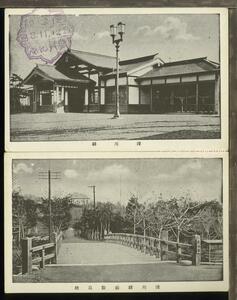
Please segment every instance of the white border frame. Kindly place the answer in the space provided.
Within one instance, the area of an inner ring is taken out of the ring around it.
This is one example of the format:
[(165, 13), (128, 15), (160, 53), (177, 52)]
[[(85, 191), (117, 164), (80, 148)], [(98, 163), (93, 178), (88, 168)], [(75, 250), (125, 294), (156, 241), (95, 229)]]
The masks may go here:
[[(201, 8), (87, 8), (73, 9), (75, 8), (60, 9), (66, 14), (154, 14), (220, 14), (220, 65), (221, 73), (220, 77), (221, 81), (221, 97), (220, 109), (221, 115), (221, 139), (205, 139), (175, 140), (141, 140), (141, 146), (136, 145), (138, 141), (118, 140), (119, 145), (115, 145), (116, 140), (106, 141), (60, 141), (28, 142), (10, 142), (10, 120), (9, 97), (9, 20), (8, 16), (12, 14), (19, 15), (32, 12), (33, 9), (7, 9), (5, 12), (5, 147), (6, 151), (41, 151), (42, 148), (45, 151), (55, 151), (55, 149), (60, 149), (60, 151), (191, 151), (214, 151), (212, 150), (224, 151), (228, 150), (228, 107), (229, 103), (228, 86), (228, 8)], [(45, 13), (45, 9), (37, 9), (37, 14), (41, 14)], [(93, 146), (92, 142), (96, 142), (96, 146)]]
[[(209, 153), (211, 152), (202, 153), (198, 152), (188, 153), (181, 152), (177, 153), (142, 153), (136, 152), (118, 153), (89, 153), (82, 152), (80, 153), (15, 153), (5, 155), (5, 192), (4, 196), (5, 200), (4, 218), (5, 222), (5, 235), (4, 239), (5, 243), (5, 293), (54, 293), (55, 291), (58, 293), (89, 293), (112, 292), (116, 293), (127, 292), (182, 292), (187, 291), (191, 292), (200, 291), (204, 292), (211, 291), (228, 291), (229, 285), (229, 234), (228, 230), (229, 226), (229, 176), (228, 153)], [(99, 283), (12, 283), (12, 209), (11, 205), (12, 193), (12, 159), (90, 159), (92, 158), (97, 159), (121, 159), (138, 158), (142, 159), (149, 158), (223, 158), (223, 251), (223, 281), (170, 282), (151, 282), (105, 283), (107, 282)], [(105, 290), (100, 289), (102, 285), (106, 286)], [(142, 289), (143, 284), (147, 286), (146, 290)], [(129, 285), (133, 285), (133, 290), (129, 289)], [(115, 290), (115, 286), (120, 286), (119, 290)], [(75, 290), (75, 286), (79, 286), (79, 290)], [(161, 288), (156, 289), (157, 283)], [(93, 287), (91, 291), (89, 285)]]

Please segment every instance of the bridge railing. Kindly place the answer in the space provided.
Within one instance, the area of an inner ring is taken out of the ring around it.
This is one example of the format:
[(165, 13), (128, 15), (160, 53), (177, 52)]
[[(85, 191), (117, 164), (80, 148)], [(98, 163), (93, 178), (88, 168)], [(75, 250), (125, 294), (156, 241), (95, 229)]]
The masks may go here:
[(163, 231), (160, 239), (158, 238), (151, 237), (133, 234), (123, 233), (113, 233), (105, 235), (104, 239), (109, 242), (114, 242), (134, 248), (143, 252), (147, 254), (154, 255), (162, 260), (170, 260), (169, 257), (173, 257), (177, 262), (181, 262), (182, 259), (187, 259), (191, 260), (193, 265), (199, 265), (201, 262), (201, 243), (200, 236), (198, 235), (193, 236), (192, 244), (184, 243), (180, 243), (168, 240), (168, 231)]
[(33, 272), (32, 271), (32, 266), (34, 265), (38, 265), (41, 267), (39, 268), (44, 268), (46, 263), (56, 263), (57, 261), (57, 257), (61, 244), (63, 235), (61, 231), (59, 234), (55, 233), (53, 233), (53, 241), (51, 242), (36, 246), (33, 246), (33, 238), (23, 238), (22, 241), (22, 274), (29, 273)]

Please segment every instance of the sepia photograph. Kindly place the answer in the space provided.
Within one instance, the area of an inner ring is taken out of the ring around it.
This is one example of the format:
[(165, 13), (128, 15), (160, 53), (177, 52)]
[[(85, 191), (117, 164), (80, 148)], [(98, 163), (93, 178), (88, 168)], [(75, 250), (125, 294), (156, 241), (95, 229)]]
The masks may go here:
[[(223, 136), (223, 129), (226, 125), (221, 122), (221, 114), (226, 112), (229, 96), (225, 90), (228, 77), (222, 78), (221, 74), (226, 74), (227, 53), (221, 46), (225, 45), (227, 22), (221, 21), (225, 16), (222, 11), (218, 13), (187, 13), (155, 13), (150, 10), (146, 13), (131, 13), (131, 9), (126, 13), (107, 12), (77, 13), (73, 10), (47, 9), (39, 11), (35, 10), (25, 14), (9, 10), (7, 15), (9, 48), (6, 54), (9, 60), (9, 121), (9, 142), (15, 142), (83, 141), (138, 140), (220, 140)], [(226, 26), (223, 31), (221, 24)]]
[(170, 283), (169, 288), (174, 283), (180, 282), (188, 291), (190, 283), (199, 283), (198, 287), (201, 291), (205, 282), (211, 291), (214, 283), (216, 288), (221, 288), (226, 279), (228, 248), (227, 225), (228, 215), (228, 194), (223, 174), (226, 169), (221, 154), (190, 157), (184, 155), (174, 158), (163, 155), (161, 158), (122, 157), (112, 158), (65, 158), (61, 159), (29, 158), (23, 156), (9, 160), (7, 168), (12, 180), (12, 189), (8, 191), (6, 199), (6, 215), (12, 224), (7, 230), (9, 235), (6, 242), (7, 252), (7, 280), (20, 291), (26, 287), (22, 283), (60, 283), (95, 284), (119, 283), (147, 284), (154, 283), (154, 289), (166, 282)]

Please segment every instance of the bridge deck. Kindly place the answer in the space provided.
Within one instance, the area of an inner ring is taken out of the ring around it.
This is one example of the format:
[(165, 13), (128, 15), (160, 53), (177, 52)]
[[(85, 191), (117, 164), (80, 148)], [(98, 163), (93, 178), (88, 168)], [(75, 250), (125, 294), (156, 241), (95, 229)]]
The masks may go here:
[(118, 244), (109, 243), (103, 242), (82, 242), (75, 243), (77, 242), (70, 242), (62, 243), (58, 257), (57, 264), (75, 265), (75, 264), (86, 265), (106, 265), (137, 264), (158, 263), (159, 261), (156, 257), (145, 254), (135, 249)]

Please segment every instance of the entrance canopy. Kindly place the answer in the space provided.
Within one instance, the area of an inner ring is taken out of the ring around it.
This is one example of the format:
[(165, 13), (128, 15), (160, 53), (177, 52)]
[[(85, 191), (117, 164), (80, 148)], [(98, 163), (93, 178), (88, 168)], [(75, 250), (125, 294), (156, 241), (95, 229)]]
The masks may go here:
[(94, 81), (86, 77), (81, 74), (77, 74), (77, 78), (73, 78), (66, 75), (57, 70), (55, 66), (53, 65), (37, 65), (24, 80), (24, 84), (28, 85), (32, 85), (36, 84), (40, 82), (50, 82), (58, 84), (64, 84), (62, 83), (73, 84), (87, 84), (94, 83)]

